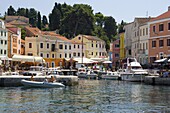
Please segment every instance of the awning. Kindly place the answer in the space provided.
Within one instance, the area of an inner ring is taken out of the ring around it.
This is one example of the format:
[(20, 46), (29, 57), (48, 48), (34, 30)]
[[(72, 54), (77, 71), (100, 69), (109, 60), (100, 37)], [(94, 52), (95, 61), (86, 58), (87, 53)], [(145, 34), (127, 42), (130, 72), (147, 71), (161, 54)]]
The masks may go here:
[(167, 58), (163, 58), (163, 59), (156, 60), (155, 63), (160, 63), (164, 62)]
[(78, 62), (78, 63), (82, 63), (82, 59), (83, 61), (83, 63), (94, 63), (96, 62), (92, 60), (87, 58), (82, 58), (84, 59), (80, 58), (74, 58), (72, 59)]
[(104, 61), (103, 63), (107, 64), (112, 63), (111, 61)]
[(46, 61), (41, 57), (35, 56), (37, 57), (33, 56), (19, 55), (13, 55), (12, 60), (15, 61), (28, 62), (36, 62), (43, 63)]
[(8, 56), (0, 56), (0, 59), (3, 60), (8, 60)]
[(2, 65), (2, 61), (0, 59), (0, 65)]

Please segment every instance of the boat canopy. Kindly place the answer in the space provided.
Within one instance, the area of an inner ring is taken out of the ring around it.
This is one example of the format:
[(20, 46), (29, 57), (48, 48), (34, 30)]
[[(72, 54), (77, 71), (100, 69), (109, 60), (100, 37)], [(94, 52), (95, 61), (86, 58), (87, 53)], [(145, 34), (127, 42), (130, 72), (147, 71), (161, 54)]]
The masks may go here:
[[(163, 58), (163, 59), (156, 60), (155, 63), (160, 63), (164, 62), (167, 58)], [(167, 61), (170, 62), (170, 60)]]

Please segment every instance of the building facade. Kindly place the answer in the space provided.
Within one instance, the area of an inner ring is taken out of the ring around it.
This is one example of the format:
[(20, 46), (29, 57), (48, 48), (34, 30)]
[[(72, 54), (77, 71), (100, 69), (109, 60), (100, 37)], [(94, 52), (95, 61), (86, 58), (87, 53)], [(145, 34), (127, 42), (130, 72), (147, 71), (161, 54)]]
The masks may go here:
[(83, 56), (87, 58), (103, 58), (107, 57), (106, 49), (105, 47), (106, 43), (101, 39), (95, 36), (83, 35), (79, 35), (72, 39), (72, 40), (83, 44), (83, 50), (84, 48), (85, 52)]
[(150, 30), (148, 31), (150, 31), (149, 44), (149, 62), (152, 63), (156, 60), (158, 59), (162, 59), (166, 57), (170, 57), (170, 7), (169, 7), (167, 12), (164, 13), (151, 20), (149, 23)]
[(4, 21), (0, 19), (0, 56), (8, 56), (8, 30), (6, 29)]
[(120, 39), (118, 39), (112, 42), (112, 63), (113, 67), (111, 67), (115, 70), (117, 70), (119, 68), (120, 60)]

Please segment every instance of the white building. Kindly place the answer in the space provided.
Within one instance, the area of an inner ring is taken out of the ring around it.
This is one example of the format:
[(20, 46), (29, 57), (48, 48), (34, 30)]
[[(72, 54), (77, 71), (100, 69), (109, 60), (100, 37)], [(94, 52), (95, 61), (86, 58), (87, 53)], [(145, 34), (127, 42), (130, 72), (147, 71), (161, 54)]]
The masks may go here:
[(0, 19), (0, 56), (8, 56), (7, 48), (8, 46), (8, 33), (6, 32), (8, 32), (5, 26), (5, 25), (4, 21)]

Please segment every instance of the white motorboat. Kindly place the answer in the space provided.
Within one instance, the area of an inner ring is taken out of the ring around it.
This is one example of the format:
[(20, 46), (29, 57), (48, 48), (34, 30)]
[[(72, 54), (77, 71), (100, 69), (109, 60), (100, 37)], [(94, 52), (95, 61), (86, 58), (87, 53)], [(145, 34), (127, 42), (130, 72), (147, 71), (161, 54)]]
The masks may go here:
[(94, 72), (93, 70), (90, 70), (88, 71), (86, 76), (88, 76), (85, 78), (92, 79), (97, 79), (98, 77), (99, 76), (95, 73)]
[(78, 68), (78, 70), (77, 74), (78, 78), (87, 78), (87, 73), (85, 68)]
[(29, 87), (34, 87), (45, 88), (49, 88), (60, 87), (64, 87), (65, 85), (61, 83), (57, 82), (47, 82), (43, 81), (45, 82), (34, 81), (24, 80), (25, 79), (21, 80), (21, 82), (24, 86)]
[(105, 74), (102, 74), (101, 77), (101, 79), (112, 80), (118, 80), (120, 76), (118, 72), (112, 72), (110, 71)]
[(122, 67), (123, 66), (121, 70), (123, 71), (119, 71), (121, 78), (121, 80), (129, 81), (134, 82), (140, 82), (144, 81), (145, 76), (148, 75), (148, 72), (142, 68), (142, 67), (139, 62), (136, 62), (138, 61), (134, 58), (128, 58), (124, 59), (122, 63), (123, 63)]

